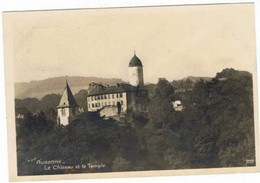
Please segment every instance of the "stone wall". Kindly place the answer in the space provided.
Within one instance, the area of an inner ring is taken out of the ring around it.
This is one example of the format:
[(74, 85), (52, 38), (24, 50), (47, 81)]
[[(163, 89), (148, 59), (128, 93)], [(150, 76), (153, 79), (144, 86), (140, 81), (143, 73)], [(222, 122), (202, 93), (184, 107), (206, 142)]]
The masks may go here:
[(118, 115), (118, 110), (117, 106), (107, 106), (105, 107), (99, 111), (100, 116), (103, 117), (107, 118), (110, 117)]

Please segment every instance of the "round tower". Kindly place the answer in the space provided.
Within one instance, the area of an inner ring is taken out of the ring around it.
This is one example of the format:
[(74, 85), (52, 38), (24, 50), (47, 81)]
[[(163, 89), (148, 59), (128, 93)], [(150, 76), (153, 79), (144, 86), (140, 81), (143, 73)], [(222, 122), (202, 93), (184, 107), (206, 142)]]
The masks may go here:
[(143, 74), (143, 66), (141, 61), (136, 55), (135, 53), (134, 55), (130, 61), (129, 63), (128, 70), (129, 83), (134, 86), (142, 86), (144, 85)]

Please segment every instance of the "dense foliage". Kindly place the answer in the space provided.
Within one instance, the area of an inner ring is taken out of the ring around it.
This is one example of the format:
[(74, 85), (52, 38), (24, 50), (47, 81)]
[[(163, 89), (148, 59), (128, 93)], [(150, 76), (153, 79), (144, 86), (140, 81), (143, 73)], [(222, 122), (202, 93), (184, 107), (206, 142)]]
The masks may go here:
[[(148, 113), (133, 112), (127, 115), (127, 123), (123, 124), (112, 119), (104, 120), (96, 113), (83, 113), (67, 126), (56, 126), (55, 121), (47, 117), (48, 107), (42, 108), (40, 113), (32, 114), (31, 109), (35, 109), (38, 102), (34, 99), (26, 99), (27, 111), (23, 119), (17, 119), (17, 145), (18, 171), (19, 175), (48, 174), (94, 172), (118, 171), (153, 170), (193, 168), (255, 166), (255, 152), (253, 106), (252, 75), (247, 72), (238, 71), (233, 69), (225, 69), (210, 81), (201, 80), (195, 83), (191, 90), (186, 90), (175, 94), (173, 86), (165, 79), (160, 79), (153, 89), (148, 108)], [(43, 165), (37, 164), (37, 160), (61, 160), (63, 166), (76, 166), (80, 164), (89, 164), (86, 168), (47, 170)], [(184, 111), (174, 111), (171, 102), (176, 99), (183, 101)], [(50, 102), (47, 97), (43, 100), (46, 106), (51, 106)], [(22, 108), (22, 104), (18, 102), (15, 107)], [(106, 166), (100, 167), (90, 166), (101, 164)], [(84, 92), (78, 95), (84, 98)]]

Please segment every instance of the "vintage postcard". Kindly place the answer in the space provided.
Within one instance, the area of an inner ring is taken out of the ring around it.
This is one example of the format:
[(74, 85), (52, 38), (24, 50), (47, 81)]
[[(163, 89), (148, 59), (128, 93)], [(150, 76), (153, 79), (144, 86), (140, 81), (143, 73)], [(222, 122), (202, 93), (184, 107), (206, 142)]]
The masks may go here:
[(4, 43), (9, 156), (10, 181), (73, 179), (120, 177), (154, 176), (254, 172), (259, 171), (258, 125), (256, 71), (256, 45), (254, 3), (218, 4), (150, 7), (88, 9), (10, 12), (3, 12)]

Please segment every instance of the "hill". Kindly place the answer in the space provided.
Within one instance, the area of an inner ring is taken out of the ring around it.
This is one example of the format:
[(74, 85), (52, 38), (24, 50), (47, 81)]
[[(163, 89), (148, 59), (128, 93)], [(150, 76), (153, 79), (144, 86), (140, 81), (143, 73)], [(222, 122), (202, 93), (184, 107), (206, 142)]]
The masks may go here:
[[(43, 80), (27, 82), (23, 82), (15, 83), (15, 98), (36, 98), (40, 99), (44, 96), (48, 94), (54, 93), (57, 94), (62, 94), (63, 90), (65, 86), (65, 77), (52, 77), (54, 78), (50, 78)], [(73, 76), (69, 76), (67, 79), (74, 95), (76, 93), (80, 90), (83, 89), (88, 89), (89, 83), (93, 82), (100, 83), (107, 85), (115, 85), (116, 83), (120, 83), (124, 82), (120, 79), (116, 78), (107, 79), (109, 78), (88, 77)]]

